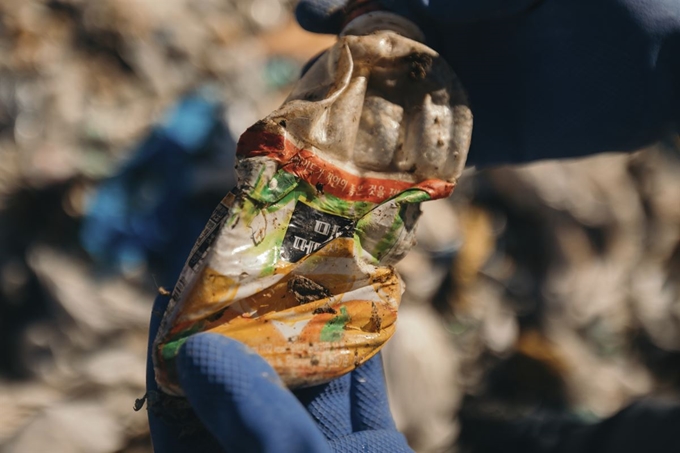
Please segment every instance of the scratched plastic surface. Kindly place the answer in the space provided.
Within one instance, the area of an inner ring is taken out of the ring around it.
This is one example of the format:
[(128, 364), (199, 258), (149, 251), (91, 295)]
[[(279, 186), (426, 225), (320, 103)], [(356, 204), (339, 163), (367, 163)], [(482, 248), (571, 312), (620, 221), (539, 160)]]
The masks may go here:
[(220, 203), (200, 236), (175, 287), (153, 348), (158, 385), (169, 394), (183, 394), (175, 379), (174, 359), (184, 340), (198, 332), (213, 332), (241, 340), (270, 362), (290, 388), (320, 384), (347, 373), (376, 354), (394, 332), (403, 283), (392, 267), (413, 246), (415, 227), (420, 212), (419, 202), (449, 196), (463, 167), (471, 135), (472, 119), (464, 93), (451, 68), (432, 50), (420, 42), (423, 35), (411, 22), (389, 13), (377, 12), (361, 16), (348, 24), (335, 45), (315, 62), (280, 108), (245, 131), (238, 143), (238, 186)]

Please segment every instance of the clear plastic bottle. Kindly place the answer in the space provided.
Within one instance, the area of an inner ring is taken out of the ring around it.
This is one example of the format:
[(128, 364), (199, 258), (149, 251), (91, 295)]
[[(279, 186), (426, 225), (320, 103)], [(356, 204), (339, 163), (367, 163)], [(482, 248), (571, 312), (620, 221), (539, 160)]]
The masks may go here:
[(336, 43), (309, 68), (280, 108), (248, 129), (238, 141), (238, 187), (221, 202), (198, 240), (177, 283), (154, 345), (154, 362), (158, 384), (167, 393), (182, 395), (174, 375), (174, 358), (187, 337), (198, 332), (211, 332), (239, 339), (264, 357), (291, 388), (324, 383), (354, 369), (379, 351), (393, 333), (403, 285), (392, 266), (412, 247), (420, 202), (450, 195), (463, 168), (471, 135), (472, 118), (462, 86), (446, 62), (423, 42), (423, 34), (410, 20), (379, 10), (358, 17), (345, 26)]

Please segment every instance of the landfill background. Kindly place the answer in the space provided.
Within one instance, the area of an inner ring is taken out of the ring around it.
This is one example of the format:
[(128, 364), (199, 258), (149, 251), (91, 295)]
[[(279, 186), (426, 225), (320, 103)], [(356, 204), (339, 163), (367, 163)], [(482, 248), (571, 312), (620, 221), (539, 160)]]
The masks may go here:
[[(235, 141), (245, 128), (278, 107), (308, 59), (333, 43), (333, 37), (303, 33), (292, 19), (293, 0), (0, 0), (0, 447), (0, 452), (150, 452), (151, 446), (145, 411), (133, 412), (134, 400), (144, 395), (147, 325), (157, 287), (171, 288), (193, 242), (214, 207), (235, 182), (233, 171)], [(398, 267), (407, 285), (396, 334), (383, 353), (392, 408), (398, 426), (417, 451), (495, 451), (482, 443), (502, 431), (533, 430), (550, 452), (546, 425), (596, 423), (643, 397), (677, 401), (680, 377), (680, 140), (671, 136), (665, 143), (631, 154), (606, 154), (585, 159), (466, 171), (452, 198), (424, 204), (417, 246)]]

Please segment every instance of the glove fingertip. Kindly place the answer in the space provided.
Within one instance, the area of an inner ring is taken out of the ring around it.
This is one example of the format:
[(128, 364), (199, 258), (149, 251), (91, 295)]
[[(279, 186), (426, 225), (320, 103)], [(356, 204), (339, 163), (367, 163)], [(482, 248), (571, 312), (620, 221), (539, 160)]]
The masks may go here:
[(295, 11), (295, 16), (300, 26), (306, 30), (314, 33), (335, 34), (339, 33), (343, 23), (344, 17), (343, 11), (346, 1), (340, 0), (302, 0), (297, 5)]

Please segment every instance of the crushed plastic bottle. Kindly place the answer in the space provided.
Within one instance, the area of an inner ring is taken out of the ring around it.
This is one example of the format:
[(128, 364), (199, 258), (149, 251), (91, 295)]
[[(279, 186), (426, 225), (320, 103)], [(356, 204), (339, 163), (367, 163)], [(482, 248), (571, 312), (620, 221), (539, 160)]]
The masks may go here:
[(414, 231), (420, 211), (419, 202), (449, 196), (464, 165), (471, 134), (472, 118), (463, 89), (450, 67), (437, 53), (422, 43), (423, 34), (413, 23), (397, 15), (381, 11), (365, 14), (351, 21), (339, 36), (338, 42), (312, 65), (280, 108), (247, 130), (238, 143), (238, 185), (218, 206), (198, 240), (175, 287), (153, 347), (157, 384), (167, 393), (181, 395), (173, 364), (178, 350), (190, 335), (201, 332), (222, 334), (241, 341), (266, 359), (290, 388), (320, 384), (345, 374), (375, 355), (394, 332), (403, 283), (392, 267), (414, 245)]

